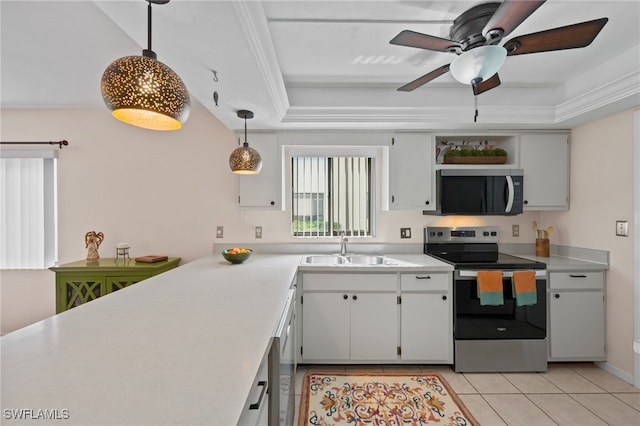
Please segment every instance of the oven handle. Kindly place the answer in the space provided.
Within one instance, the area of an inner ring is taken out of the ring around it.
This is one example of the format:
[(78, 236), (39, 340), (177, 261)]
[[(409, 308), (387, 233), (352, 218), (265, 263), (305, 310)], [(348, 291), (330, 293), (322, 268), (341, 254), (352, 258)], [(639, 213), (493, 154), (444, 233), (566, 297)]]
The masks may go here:
[[(479, 271), (471, 270), (459, 270), (455, 272), (457, 272), (458, 276), (463, 277), (472, 277), (476, 278)], [(546, 270), (535, 270), (535, 275), (538, 279), (542, 278), (546, 278)], [(513, 275), (513, 271), (502, 271), (503, 278), (511, 278)]]

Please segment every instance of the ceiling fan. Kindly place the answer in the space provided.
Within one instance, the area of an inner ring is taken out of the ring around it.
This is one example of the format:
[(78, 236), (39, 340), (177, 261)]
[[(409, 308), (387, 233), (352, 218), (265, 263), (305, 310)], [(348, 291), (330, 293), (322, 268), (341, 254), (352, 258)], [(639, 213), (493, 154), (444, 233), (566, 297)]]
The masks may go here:
[(444, 65), (399, 88), (398, 91), (412, 91), (449, 71), (458, 82), (471, 85), (476, 99), (476, 114), (474, 121), (477, 117), (477, 95), (499, 86), (501, 82), (497, 72), (508, 56), (585, 47), (592, 42), (607, 22), (609, 18), (602, 18), (515, 37), (505, 42), (502, 46), (497, 45), (547, 0), (506, 0), (502, 2), (493, 2), (480, 4), (469, 9), (455, 19), (450, 30), (450, 40), (409, 30), (404, 30), (391, 40), (391, 44), (457, 54), (456, 58), (449, 64)]

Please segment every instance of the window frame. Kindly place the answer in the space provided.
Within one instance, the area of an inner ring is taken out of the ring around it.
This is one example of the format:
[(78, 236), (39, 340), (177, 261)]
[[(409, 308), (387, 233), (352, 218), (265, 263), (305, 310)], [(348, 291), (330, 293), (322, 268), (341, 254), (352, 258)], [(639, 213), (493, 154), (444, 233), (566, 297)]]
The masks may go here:
[(286, 166), (285, 175), (288, 189), (286, 193), (287, 204), (290, 208), (289, 216), (290, 228), (290, 237), (296, 239), (324, 239), (337, 238), (340, 236), (340, 232), (332, 230), (331, 234), (323, 235), (296, 235), (293, 228), (293, 168), (292, 163), (294, 157), (368, 157), (370, 162), (369, 179), (369, 227), (370, 231), (369, 235), (346, 235), (355, 238), (374, 238), (376, 235), (376, 216), (378, 201), (378, 187), (380, 179), (379, 172), (380, 168), (379, 163), (382, 154), (379, 146), (330, 146), (308, 145), (296, 146), (290, 145), (285, 147), (285, 162)]

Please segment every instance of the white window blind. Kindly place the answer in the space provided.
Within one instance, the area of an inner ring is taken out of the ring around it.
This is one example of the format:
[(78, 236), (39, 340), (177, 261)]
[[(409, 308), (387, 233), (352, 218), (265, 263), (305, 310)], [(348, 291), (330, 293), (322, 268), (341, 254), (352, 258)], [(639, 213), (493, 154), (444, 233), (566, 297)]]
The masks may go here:
[(294, 236), (328, 237), (340, 235), (343, 231), (347, 236), (371, 236), (372, 208), (372, 157), (292, 157), (292, 227)]
[(40, 269), (49, 267), (55, 262), (56, 256), (56, 166), (57, 150), (1, 150), (0, 155), (0, 269)]

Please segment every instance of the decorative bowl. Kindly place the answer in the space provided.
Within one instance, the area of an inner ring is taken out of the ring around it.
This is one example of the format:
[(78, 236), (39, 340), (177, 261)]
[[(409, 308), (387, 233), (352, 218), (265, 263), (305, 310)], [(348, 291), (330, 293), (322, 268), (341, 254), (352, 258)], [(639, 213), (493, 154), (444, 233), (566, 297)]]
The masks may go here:
[(223, 250), (222, 253), (223, 257), (228, 261), (233, 264), (238, 264), (242, 263), (248, 259), (252, 253), (252, 249), (234, 247), (234, 248)]

